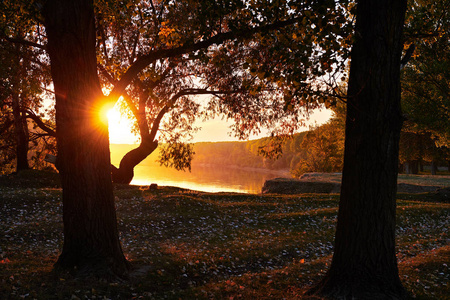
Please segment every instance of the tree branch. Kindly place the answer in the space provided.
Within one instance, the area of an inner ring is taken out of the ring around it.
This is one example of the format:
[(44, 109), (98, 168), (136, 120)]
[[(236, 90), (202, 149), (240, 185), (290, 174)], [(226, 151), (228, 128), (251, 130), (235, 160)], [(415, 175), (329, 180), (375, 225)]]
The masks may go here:
[(296, 23), (300, 18), (293, 18), (286, 20), (277, 22), (267, 25), (247, 28), (221, 33), (219, 33), (212, 37), (198, 42), (190, 41), (179, 47), (167, 49), (160, 49), (151, 52), (138, 58), (128, 69), (122, 77), (117, 83), (109, 95), (112, 101), (116, 101), (130, 83), (134, 79), (136, 75), (144, 69), (150, 64), (158, 59), (174, 57), (203, 49), (205, 49), (214, 44), (220, 44), (228, 40), (239, 39), (245, 39), (257, 33), (279, 29)]
[(152, 141), (154, 140), (159, 129), (160, 123), (163, 117), (169, 110), (169, 105), (168, 107), (167, 105), (163, 107), (153, 122), (151, 131), (149, 135), (149, 137)]
[(47, 134), (45, 135), (56, 137), (56, 132), (45, 124), (34, 112), (30, 110), (26, 110), (26, 118), (30, 118), (31, 119), (38, 125), (40, 129), (44, 130)]
[(98, 64), (97, 66), (100, 71), (101, 72), (103, 76), (105, 76), (108, 81), (112, 84), (114, 85), (118, 82), (117, 81), (106, 69), (102, 64)]
[(242, 91), (212, 91), (205, 89), (187, 89), (181, 91), (174, 95), (170, 101), (170, 104), (167, 105), (162, 108), (153, 122), (151, 131), (149, 137), (149, 138), (153, 140), (155, 138), (156, 134), (159, 129), (160, 123), (164, 115), (168, 112), (170, 108), (180, 97), (190, 95), (210, 94), (214, 95), (225, 94), (229, 94), (241, 92)]
[(103, 53), (108, 64), (110, 63), (110, 59), (107, 52), (106, 39), (105, 29), (104, 28), (102, 24), (103, 20), (103, 18), (101, 14), (98, 16), (97, 23), (98, 29), (100, 32), (101, 42), (103, 49)]
[(409, 61), (410, 60), (415, 49), (415, 44), (411, 44), (408, 48), (405, 54), (401, 60), (400, 67), (400, 69), (403, 69)]
[(17, 44), (20, 44), (32, 47), (38, 48), (44, 50), (46, 50), (46, 46), (33, 42), (22, 39), (17, 38), (13, 38), (2, 34), (0, 37), (1, 38), (2, 38), (9, 42)]

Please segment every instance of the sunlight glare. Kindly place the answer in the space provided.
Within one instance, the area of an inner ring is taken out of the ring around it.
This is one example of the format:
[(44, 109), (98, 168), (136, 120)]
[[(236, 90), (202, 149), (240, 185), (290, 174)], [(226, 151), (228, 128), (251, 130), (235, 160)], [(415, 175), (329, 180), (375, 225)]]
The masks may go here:
[(136, 144), (138, 141), (138, 137), (132, 133), (132, 122), (134, 121), (129, 120), (126, 116), (122, 115), (118, 107), (114, 106), (113, 108), (109, 107), (105, 112), (105, 116), (107, 116), (108, 123), (109, 127), (109, 135), (111, 144)]
[(98, 113), (99, 113), (99, 118), (101, 122), (105, 125), (108, 125), (109, 117), (108, 115), (111, 110), (113, 109), (113, 105), (109, 104), (104, 104), (106, 105), (103, 105)]
[(109, 123), (114, 122), (120, 122), (121, 117), (120, 112), (115, 109), (115, 107), (113, 107), (106, 111), (107, 118)]

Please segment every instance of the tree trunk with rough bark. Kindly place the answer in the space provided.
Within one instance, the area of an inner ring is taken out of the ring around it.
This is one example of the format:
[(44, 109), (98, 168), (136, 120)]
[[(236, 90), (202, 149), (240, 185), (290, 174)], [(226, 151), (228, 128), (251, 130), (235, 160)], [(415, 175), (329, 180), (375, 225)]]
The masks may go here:
[(127, 276), (129, 265), (123, 254), (119, 240), (110, 169), (110, 157), (107, 125), (100, 121), (99, 111), (105, 100), (101, 90), (97, 72), (96, 50), (95, 45), (96, 39), (93, 0), (48, 0), (43, 9), (43, 13), (48, 40), (47, 48), (51, 61), (51, 68), (56, 100), (56, 116), (58, 155), (56, 164), (60, 173), (63, 191), (63, 207), (64, 243), (62, 252), (55, 266), (56, 269), (71, 270), (75, 269), (83, 276), (94, 275), (104, 277)]
[(434, 159), (431, 163), (431, 175), (437, 175), (438, 167), (438, 165), (436, 161)]
[(13, 110), (14, 126), (14, 132), (16, 140), (16, 171), (18, 172), (29, 169), (28, 157), (29, 143), (29, 139), (27, 122), (25, 117), (22, 112), (20, 102), (19, 96), (15, 91), (12, 98), (13, 105), (12, 106)]
[(118, 168), (112, 165), (111, 167), (112, 179), (114, 183), (123, 184), (129, 184), (132, 180), (134, 176), (134, 167), (151, 154), (158, 146), (158, 142), (151, 140), (143, 139), (138, 147), (128, 152), (122, 159)]
[(417, 175), (419, 171), (419, 161), (417, 160), (410, 160), (405, 163), (406, 165), (406, 174), (412, 174)]
[(134, 167), (136, 166), (153, 152), (158, 147), (158, 142), (155, 138), (159, 128), (161, 120), (168, 110), (167, 106), (161, 109), (153, 122), (151, 130), (149, 129), (145, 114), (146, 95), (142, 92), (140, 99), (139, 105), (137, 110), (134, 110), (134, 115), (138, 121), (138, 125), (141, 138), (141, 142), (138, 147), (128, 152), (122, 159), (118, 168), (111, 164), (111, 173), (113, 182), (120, 184), (129, 184), (132, 180), (134, 176)]
[[(16, 172), (29, 169), (28, 155), (29, 145), (29, 134), (27, 122), (21, 101), (21, 94), (22, 89), (21, 84), (22, 77), (25, 76), (23, 68), (23, 62), (21, 62), (20, 56), (16, 55), (14, 59), (14, 63), (16, 67), (16, 73), (12, 81), (13, 86), (12, 99), (12, 106), (14, 130), (14, 133), (16, 141)], [(15, 45), (15, 49), (17, 53), (21, 53), (22, 51), (21, 45)]]
[(333, 259), (329, 270), (323, 279), (310, 293), (330, 298), (343, 299), (402, 299), (408, 297), (399, 278), (395, 247), (396, 193), (397, 186), (399, 141), (402, 119), (400, 103), (400, 63), (402, 48), (402, 33), (406, 8), (406, 0), (369, 0), (357, 2), (355, 42), (352, 49), (347, 104), (346, 133), (343, 176)]

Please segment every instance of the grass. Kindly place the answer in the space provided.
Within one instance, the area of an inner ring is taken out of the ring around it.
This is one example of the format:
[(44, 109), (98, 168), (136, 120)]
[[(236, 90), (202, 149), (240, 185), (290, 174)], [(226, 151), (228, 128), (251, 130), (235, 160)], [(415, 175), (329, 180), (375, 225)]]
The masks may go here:
[[(120, 189), (115, 190), (119, 230), (124, 252), (136, 268), (130, 281), (120, 282), (85, 281), (68, 276), (57, 277), (50, 271), (62, 246), (62, 213), (61, 192), (53, 175), (32, 172), (23, 176), (0, 178), (0, 299), (247, 299), (298, 299), (309, 286), (320, 279), (330, 264), (338, 203), (338, 195), (308, 194), (288, 196), (222, 193), (212, 194), (167, 187), (156, 190)], [(433, 194), (410, 195), (401, 193), (398, 200), (397, 242), (400, 277), (411, 294), (419, 299), (447, 299), (450, 294), (449, 279), (450, 248), (448, 235), (450, 204), (433, 201)], [(27, 180), (34, 183), (29, 187), (23, 184)], [(40, 180), (33, 181), (37, 174)]]

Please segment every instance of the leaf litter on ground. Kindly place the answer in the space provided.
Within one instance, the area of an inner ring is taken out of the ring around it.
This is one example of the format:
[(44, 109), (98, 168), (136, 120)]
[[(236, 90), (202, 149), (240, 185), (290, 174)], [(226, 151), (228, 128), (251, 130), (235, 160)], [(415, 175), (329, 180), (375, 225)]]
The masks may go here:
[[(136, 188), (115, 190), (115, 195), (120, 237), (125, 254), (137, 270), (128, 282), (88, 282), (69, 276), (54, 279), (51, 270), (62, 247), (62, 213), (61, 190), (57, 188), (36, 187), (32, 188), (1, 186), (0, 207), (0, 298), (5, 299), (227, 299), (298, 299), (307, 288), (325, 274), (331, 260), (335, 227), (337, 219), (338, 195), (309, 194), (284, 196), (274, 195), (254, 195), (230, 193), (205, 193), (173, 188), (160, 188), (154, 191)], [(413, 296), (424, 299), (444, 299), (449, 293), (449, 257), (450, 249), (448, 236), (450, 203), (420, 201), (420, 195), (413, 200), (399, 198), (397, 208), (397, 232), (398, 258), (401, 279)]]

